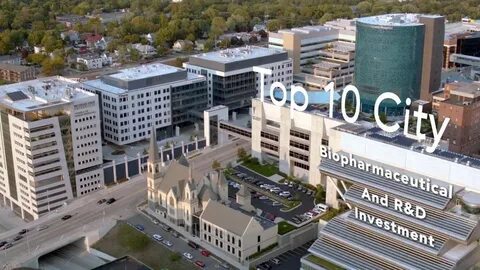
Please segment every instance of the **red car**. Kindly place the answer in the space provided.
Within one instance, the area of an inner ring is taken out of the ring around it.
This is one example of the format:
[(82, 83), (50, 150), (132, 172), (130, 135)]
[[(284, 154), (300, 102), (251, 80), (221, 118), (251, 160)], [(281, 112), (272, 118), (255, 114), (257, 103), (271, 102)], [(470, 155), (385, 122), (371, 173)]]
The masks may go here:
[(205, 267), (205, 263), (201, 261), (195, 261), (195, 265), (200, 266), (198, 267), (204, 268)]
[(208, 257), (212, 254), (207, 250), (202, 250), (201, 253), (203, 256)]

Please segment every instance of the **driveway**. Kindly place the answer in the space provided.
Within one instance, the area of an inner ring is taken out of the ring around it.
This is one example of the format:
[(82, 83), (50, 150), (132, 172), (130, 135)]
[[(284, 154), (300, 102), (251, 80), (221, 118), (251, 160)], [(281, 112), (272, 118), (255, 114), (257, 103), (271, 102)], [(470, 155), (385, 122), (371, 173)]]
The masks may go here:
[[(256, 208), (260, 209), (265, 212), (273, 214), (274, 216), (283, 218), (283, 219), (291, 221), (294, 216), (302, 214), (314, 208), (314, 197), (307, 195), (293, 187), (289, 187), (280, 183), (277, 183), (240, 165), (234, 168), (235, 170), (268, 184), (274, 185), (280, 187), (284, 191), (289, 191), (294, 197), (297, 196), (299, 197), (302, 204), (296, 208), (290, 211), (286, 212), (279, 211), (283, 206), (281, 205), (277, 206), (273, 206), (273, 201), (270, 199), (265, 200), (261, 200), (257, 198), (252, 198), (252, 205)], [(231, 185), (228, 189), (232, 189), (232, 193), (237, 191)], [(247, 186), (257, 186), (250, 184), (252, 183), (244, 182)]]

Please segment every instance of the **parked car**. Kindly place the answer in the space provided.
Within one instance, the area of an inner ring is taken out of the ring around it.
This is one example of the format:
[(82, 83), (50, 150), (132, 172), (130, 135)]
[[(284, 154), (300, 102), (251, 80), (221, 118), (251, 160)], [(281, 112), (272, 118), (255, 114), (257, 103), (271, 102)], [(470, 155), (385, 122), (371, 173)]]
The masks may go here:
[(278, 206), (282, 205), (282, 203), (275, 201), (272, 203), (272, 206)]
[(317, 209), (324, 212), (328, 211), (329, 208), (330, 207), (324, 204), (318, 203), (320, 204), (315, 205), (315, 209)]
[(312, 192), (314, 191), (308, 190), (306, 194), (310, 196), (314, 193)]
[(283, 197), (289, 197), (291, 195), (289, 191), (282, 191), (279, 195)]
[(289, 184), (289, 182), (287, 181), (285, 181), (281, 184), (286, 185), (288, 186)]
[(144, 231), (145, 230), (144, 226), (140, 224), (136, 224), (134, 227), (138, 230), (140, 231)]
[(295, 224), (300, 224), (302, 221), (296, 217), (293, 217), (292, 220)]
[(14, 245), (12, 243), (9, 243), (5, 244), (2, 248), (1, 246), (0, 250), (6, 250), (12, 247)]
[(188, 244), (189, 246), (195, 249), (198, 249), (199, 247), (199, 245), (192, 241), (189, 241)]
[(195, 261), (195, 265), (200, 266), (198, 267), (204, 268), (205, 267), (205, 263), (201, 261)]
[(178, 232), (174, 231), (173, 230), (172, 235), (177, 238), (181, 236), (180, 235)]
[(71, 218), (73, 216), (71, 215), (64, 215), (61, 219), (61, 220), (65, 221)]
[(1, 241), (0, 244), (0, 248), (4, 246), (9, 242), (5, 241)]
[(211, 254), (209, 251), (204, 249), (204, 250), (201, 251), (201, 255), (206, 256), (204, 257), (209, 257)]
[(100, 205), (106, 202), (108, 200), (104, 199), (102, 199), (96, 202), (98, 203), (96, 204)]
[(259, 199), (261, 200), (265, 200), (269, 198), (266, 196), (260, 196)]
[(291, 181), (288, 185), (288, 187), (294, 187), (294, 183), (292, 182)]
[(168, 226), (164, 224), (161, 224), (162, 229), (168, 232), (172, 229)]
[(220, 266), (224, 269), (229, 270), (230, 268), (230, 266), (226, 263), (222, 263)]
[(155, 225), (159, 225), (159, 221), (155, 219), (152, 219), (152, 221)]
[(193, 259), (193, 255), (187, 252), (183, 253), (183, 256), (189, 260), (192, 260)]
[(301, 191), (303, 188), (300, 184), (297, 189), (299, 191)]
[(20, 240), (24, 237), (20, 235), (18, 235), (14, 237), (12, 241), (15, 242)]
[(163, 240), (162, 243), (167, 246), (170, 247), (174, 246), (173, 245), (172, 242), (171, 242), (167, 240)]
[(279, 265), (281, 263), (279, 259), (277, 258), (273, 258), (269, 261), (276, 265)]
[(111, 198), (107, 200), (106, 204), (108, 205), (112, 204), (117, 200), (115, 198)]
[(22, 235), (26, 234), (29, 230), (27, 229), (23, 229), (17, 234)]
[(162, 236), (158, 234), (154, 234), (153, 237), (154, 239), (158, 241), (162, 241), (163, 239), (163, 237)]

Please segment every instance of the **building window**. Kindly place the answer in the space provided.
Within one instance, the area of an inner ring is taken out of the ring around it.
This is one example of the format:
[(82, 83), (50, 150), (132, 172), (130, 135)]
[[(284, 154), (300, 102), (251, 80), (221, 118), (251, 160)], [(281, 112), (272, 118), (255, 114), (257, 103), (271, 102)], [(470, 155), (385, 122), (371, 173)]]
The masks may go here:
[(260, 242), (261, 241), (261, 237), (262, 236), (258, 235), (257, 240), (257, 242)]

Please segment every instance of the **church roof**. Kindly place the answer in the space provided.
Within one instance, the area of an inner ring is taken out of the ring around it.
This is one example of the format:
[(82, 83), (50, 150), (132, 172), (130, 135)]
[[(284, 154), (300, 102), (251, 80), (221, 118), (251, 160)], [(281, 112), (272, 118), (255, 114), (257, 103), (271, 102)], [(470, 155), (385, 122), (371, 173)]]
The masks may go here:
[(205, 220), (217, 226), (235, 234), (241, 237), (247, 229), (253, 217), (231, 208), (213, 200), (209, 200), (205, 208), (201, 215), (201, 219)]

